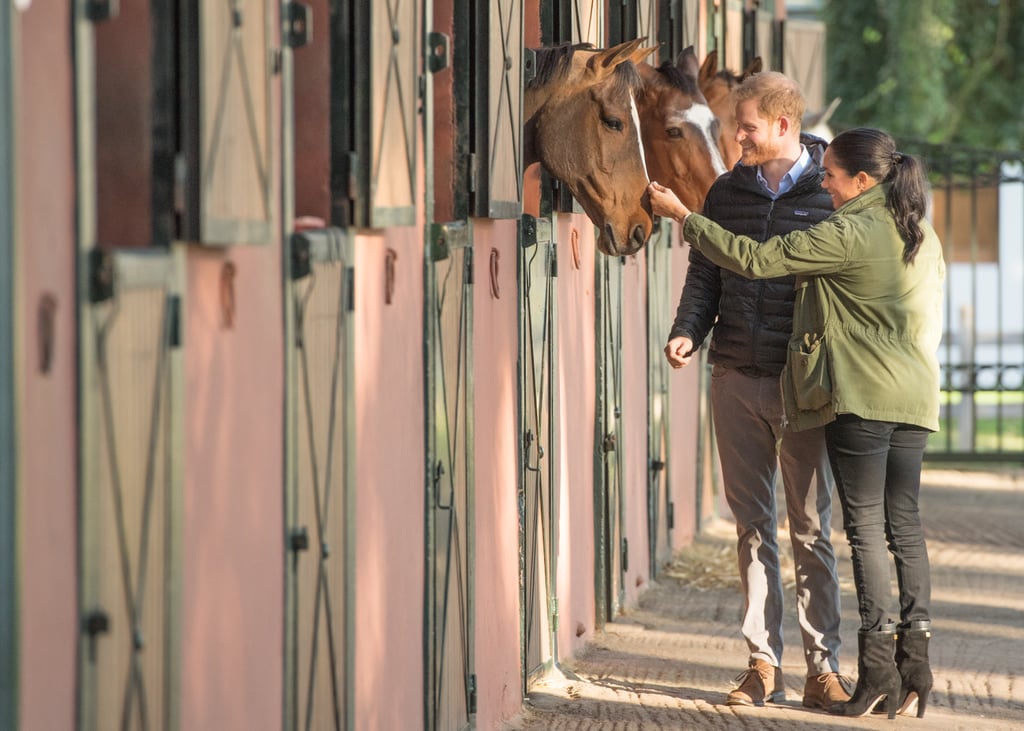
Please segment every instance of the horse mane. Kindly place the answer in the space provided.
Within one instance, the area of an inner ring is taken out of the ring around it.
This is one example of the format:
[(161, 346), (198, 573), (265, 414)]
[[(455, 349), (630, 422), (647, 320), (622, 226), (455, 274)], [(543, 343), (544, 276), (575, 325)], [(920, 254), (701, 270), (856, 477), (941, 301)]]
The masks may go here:
[(666, 83), (682, 91), (692, 97), (698, 97), (702, 96), (699, 91), (697, 79), (690, 75), (684, 72), (674, 64), (669, 61), (665, 61), (657, 69), (660, 78)]
[(727, 86), (730, 90), (739, 85), (743, 80), (743, 75), (724, 68), (715, 73), (715, 78), (719, 79), (725, 82)]
[[(536, 62), (536, 73), (527, 85), (527, 88), (542, 87), (558, 81), (566, 76), (572, 68), (572, 60), (576, 50), (589, 51), (598, 51), (591, 43), (584, 42), (575, 44), (565, 43), (535, 50)], [(611, 90), (634, 93), (641, 87), (641, 79), (634, 63), (618, 63), (614, 70), (612, 79), (615, 85)]]

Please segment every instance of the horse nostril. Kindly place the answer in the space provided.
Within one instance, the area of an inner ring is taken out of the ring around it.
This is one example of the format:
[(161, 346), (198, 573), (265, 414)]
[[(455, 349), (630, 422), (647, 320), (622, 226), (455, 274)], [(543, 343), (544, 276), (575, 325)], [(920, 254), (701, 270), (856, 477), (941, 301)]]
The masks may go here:
[(605, 225), (604, 229), (607, 241), (610, 251), (615, 251), (617, 248), (617, 244), (614, 230), (611, 223), (607, 222)]
[(643, 246), (647, 238), (645, 230), (642, 225), (639, 224), (634, 227), (632, 234), (632, 238), (636, 244), (637, 248), (639, 248)]

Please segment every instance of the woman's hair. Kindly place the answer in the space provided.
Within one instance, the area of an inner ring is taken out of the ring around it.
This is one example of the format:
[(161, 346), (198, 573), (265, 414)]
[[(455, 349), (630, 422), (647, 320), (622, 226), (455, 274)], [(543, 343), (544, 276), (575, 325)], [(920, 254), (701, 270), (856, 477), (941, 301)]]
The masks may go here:
[(834, 160), (848, 174), (853, 176), (862, 171), (880, 182), (890, 183), (885, 203), (895, 219), (896, 228), (904, 242), (903, 261), (909, 264), (914, 260), (924, 236), (920, 223), (926, 212), (928, 187), (923, 166), (915, 157), (897, 151), (895, 142), (889, 134), (881, 130), (870, 128), (856, 128), (838, 134), (829, 145)]

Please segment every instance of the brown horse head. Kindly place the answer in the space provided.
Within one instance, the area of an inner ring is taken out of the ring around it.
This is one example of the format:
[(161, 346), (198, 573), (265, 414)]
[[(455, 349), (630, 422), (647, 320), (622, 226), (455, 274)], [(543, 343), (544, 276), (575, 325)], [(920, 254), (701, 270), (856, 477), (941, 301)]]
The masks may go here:
[(650, 177), (673, 190), (690, 210), (701, 210), (707, 193), (715, 179), (726, 170), (718, 145), (719, 125), (698, 86), (698, 63), (692, 46), (681, 53), (674, 64), (667, 62), (656, 68), (646, 63), (638, 65), (644, 88), (639, 105), (642, 134)]
[(567, 188), (599, 230), (597, 247), (608, 256), (633, 254), (644, 245), (654, 225), (646, 190), (649, 181), (641, 144), (635, 98), (641, 83), (635, 64), (654, 49), (641, 49), (642, 39), (636, 39), (608, 49), (593, 49), (589, 44), (569, 45), (536, 50), (536, 73), (524, 94), (524, 165), (538, 162)]
[(709, 52), (700, 68), (698, 78), (701, 91), (707, 100), (708, 104), (720, 123), (719, 145), (725, 165), (731, 169), (741, 157), (741, 149), (736, 139), (737, 124), (735, 118), (735, 105), (732, 92), (744, 79), (763, 70), (761, 57), (756, 57), (740, 75), (726, 69), (718, 70), (718, 51)]

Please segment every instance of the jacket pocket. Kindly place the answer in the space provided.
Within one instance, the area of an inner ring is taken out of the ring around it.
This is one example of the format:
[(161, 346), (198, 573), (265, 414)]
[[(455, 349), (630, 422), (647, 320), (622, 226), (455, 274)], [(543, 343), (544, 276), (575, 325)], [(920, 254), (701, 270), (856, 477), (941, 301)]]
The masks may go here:
[(815, 333), (805, 333), (799, 339), (795, 338), (791, 341), (788, 360), (788, 368), (797, 408), (802, 411), (817, 411), (830, 403), (832, 395), (832, 387), (828, 359), (828, 354), (824, 338)]

